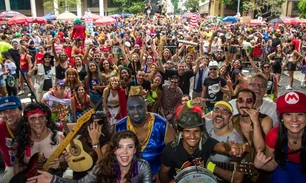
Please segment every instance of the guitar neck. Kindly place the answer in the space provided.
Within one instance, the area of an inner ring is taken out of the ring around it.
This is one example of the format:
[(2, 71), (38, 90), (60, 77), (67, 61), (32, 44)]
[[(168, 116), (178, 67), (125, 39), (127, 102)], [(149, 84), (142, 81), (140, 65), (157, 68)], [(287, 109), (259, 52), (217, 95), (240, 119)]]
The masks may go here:
[[(65, 133), (68, 134), (70, 133), (70, 131), (66, 121), (64, 121), (63, 124)], [(72, 139), (70, 142), (71, 146), (73, 146), (74, 148), (75, 144), (73, 140)]]
[(47, 160), (43, 166), (43, 170), (46, 171), (50, 170), (49, 169), (47, 166), (48, 166), (51, 161), (52, 163), (52, 161), (60, 156), (62, 152), (67, 146), (70, 142), (81, 127), (84, 124), (77, 124), (72, 128), (74, 129), (70, 132), (69, 133), (64, 139), (53, 153)]
[(222, 162), (210, 161), (213, 162), (217, 166), (223, 169), (231, 171), (235, 170), (236, 164), (237, 163)]

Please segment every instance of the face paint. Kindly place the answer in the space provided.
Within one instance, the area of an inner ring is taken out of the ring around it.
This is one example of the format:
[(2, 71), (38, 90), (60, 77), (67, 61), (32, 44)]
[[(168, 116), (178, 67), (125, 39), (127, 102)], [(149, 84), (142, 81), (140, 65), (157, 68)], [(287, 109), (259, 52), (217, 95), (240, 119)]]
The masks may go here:
[(139, 124), (143, 123), (146, 115), (146, 108), (145, 103), (142, 97), (138, 96), (129, 97), (129, 98), (127, 102), (127, 109), (128, 115), (133, 123), (138, 124)]

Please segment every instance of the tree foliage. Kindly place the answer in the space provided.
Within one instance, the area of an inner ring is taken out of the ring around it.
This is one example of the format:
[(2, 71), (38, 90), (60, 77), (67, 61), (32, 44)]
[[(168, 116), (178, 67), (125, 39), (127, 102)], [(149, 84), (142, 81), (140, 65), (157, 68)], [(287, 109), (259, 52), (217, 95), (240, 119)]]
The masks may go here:
[(184, 2), (184, 6), (186, 7), (187, 11), (193, 12), (197, 12), (199, 9), (199, 0), (186, 0), (188, 1)]
[(255, 2), (251, 1), (248, 1), (244, 0), (243, 3), (243, 11), (246, 12), (256, 11), (257, 12), (257, 16), (261, 16), (264, 14), (270, 13), (272, 17), (273, 16), (280, 16), (280, 15), (282, 11), (282, 4), (287, 0), (255, 0)]
[(118, 7), (117, 11), (119, 11), (116, 13), (132, 13), (134, 14), (143, 12), (145, 7), (145, 4), (143, 0), (111, 0), (115, 3), (118, 4), (119, 9)]
[(306, 0), (301, 0), (298, 5), (298, 6), (300, 13), (300, 18), (306, 18)]
[(175, 13), (179, 13), (180, 12), (180, 8), (178, 6), (178, 0), (171, 0), (172, 3), (174, 7), (174, 11)]
[[(61, 13), (65, 12), (66, 9), (66, 7), (69, 12), (69, 8), (75, 8), (79, 2), (80, 3), (82, 2), (78, 0), (57, 0), (58, 2), (58, 12)], [(55, 9), (54, 8), (54, 0), (46, 0), (45, 2), (44, 0), (43, 6), (48, 9), (51, 10)]]

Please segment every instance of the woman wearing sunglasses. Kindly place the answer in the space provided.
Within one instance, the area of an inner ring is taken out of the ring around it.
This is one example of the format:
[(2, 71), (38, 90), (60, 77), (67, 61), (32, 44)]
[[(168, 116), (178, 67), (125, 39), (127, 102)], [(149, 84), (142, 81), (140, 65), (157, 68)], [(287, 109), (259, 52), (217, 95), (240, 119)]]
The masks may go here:
[(253, 69), (256, 73), (261, 72), (265, 75), (268, 80), (267, 85), (267, 96), (271, 98), (274, 102), (277, 99), (278, 95), (278, 81), (275, 74), (272, 71), (271, 66), (269, 62), (264, 62), (262, 65), (262, 70), (261, 70), (257, 67), (255, 63), (251, 57), (250, 54), (247, 54), (247, 55), (249, 59)]
[(273, 171), (272, 176), (272, 183), (304, 182), (306, 179), (306, 95), (300, 92), (293, 91), (280, 96), (277, 100), (277, 111), (279, 115), (280, 124), (269, 132), (265, 140), (266, 144), (266, 149), (262, 153), (263, 149), (257, 149), (257, 154), (254, 163), (255, 167), (267, 171)]

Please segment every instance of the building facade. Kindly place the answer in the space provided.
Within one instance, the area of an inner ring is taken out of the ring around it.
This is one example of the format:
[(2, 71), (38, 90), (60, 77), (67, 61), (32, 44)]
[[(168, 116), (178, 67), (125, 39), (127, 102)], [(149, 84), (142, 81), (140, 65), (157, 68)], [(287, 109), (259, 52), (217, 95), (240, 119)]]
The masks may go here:
[[(53, 11), (56, 15), (56, 11), (53, 9), (48, 9), (45, 7), (43, 5), (44, 0), (0, 0), (0, 12), (10, 10), (17, 11), (27, 16), (38, 17), (45, 15)], [(79, 6), (75, 8), (69, 8), (68, 6), (68, 11), (77, 14), (79, 18), (80, 17), (84, 15), (85, 11), (90, 11), (93, 13), (106, 16), (109, 14), (109, 10), (112, 8), (117, 8), (116, 4), (113, 3), (112, 0), (81, 0), (81, 2)], [(54, 0), (54, 7), (56, 10), (57, 1), (58, 0)]]
[[(226, 5), (222, 3), (218, 0), (205, 0), (204, 2), (200, 2), (199, 5), (199, 13), (205, 15), (211, 15), (223, 17), (236, 15), (237, 11), (237, 10), (230, 7), (232, 5)], [(288, 0), (282, 4), (282, 12), (281, 16), (284, 16), (295, 17), (299, 16), (298, 4), (300, 0)], [(254, 12), (252, 12), (248, 14), (250, 15), (253, 19), (254, 17)], [(241, 16), (245, 16), (247, 14), (245, 14)], [(255, 0), (250, 0), (253, 1)], [(240, 0), (242, 1), (244, 0)]]

